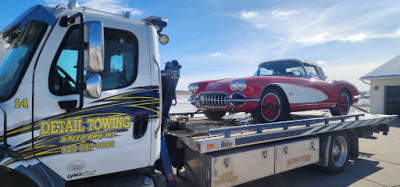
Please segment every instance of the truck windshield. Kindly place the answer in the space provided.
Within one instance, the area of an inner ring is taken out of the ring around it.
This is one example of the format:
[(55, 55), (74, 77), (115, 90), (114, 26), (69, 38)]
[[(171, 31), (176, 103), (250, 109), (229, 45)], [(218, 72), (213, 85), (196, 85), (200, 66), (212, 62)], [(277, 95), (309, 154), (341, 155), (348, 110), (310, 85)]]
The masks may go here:
[[(34, 21), (29, 23), (22, 30), (18, 30), (10, 31), (14, 34), (9, 36), (3, 40), (3, 45), (0, 47), (1, 52), (5, 55), (0, 55), (0, 101), (4, 101), (10, 98), (17, 88), (17, 85), (21, 80), (31, 59), (47, 28), (47, 24), (46, 23)], [(7, 49), (3, 49), (8, 46), (7, 45), (11, 46)], [(9, 41), (6, 44), (4, 41)]]

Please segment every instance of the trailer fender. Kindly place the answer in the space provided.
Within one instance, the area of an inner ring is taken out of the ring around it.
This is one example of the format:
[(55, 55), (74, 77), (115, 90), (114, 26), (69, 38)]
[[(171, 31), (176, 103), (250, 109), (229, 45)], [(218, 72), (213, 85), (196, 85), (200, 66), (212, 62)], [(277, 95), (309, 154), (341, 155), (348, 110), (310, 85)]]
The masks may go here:
[(322, 167), (328, 167), (329, 155), (329, 150), (331, 142), (331, 138), (330, 134), (326, 133), (328, 134), (324, 134), (318, 135), (320, 139), (320, 151), (319, 162), (315, 164)]
[(345, 130), (348, 136), (350, 144), (350, 156), (354, 158), (357, 158), (359, 155), (359, 134), (357, 130), (353, 129), (347, 129)]

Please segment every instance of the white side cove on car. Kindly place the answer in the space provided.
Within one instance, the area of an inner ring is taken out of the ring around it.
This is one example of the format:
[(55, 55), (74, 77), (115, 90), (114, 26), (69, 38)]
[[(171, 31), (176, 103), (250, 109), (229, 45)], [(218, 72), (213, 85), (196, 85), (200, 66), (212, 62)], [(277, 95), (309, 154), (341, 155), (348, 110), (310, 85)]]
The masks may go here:
[(291, 84), (277, 83), (276, 85), (280, 86), (282, 88), (286, 95), (289, 101), (289, 103), (309, 103), (320, 102), (324, 101), (328, 99), (328, 96), (324, 93), (322, 91), (312, 88), (296, 85)]

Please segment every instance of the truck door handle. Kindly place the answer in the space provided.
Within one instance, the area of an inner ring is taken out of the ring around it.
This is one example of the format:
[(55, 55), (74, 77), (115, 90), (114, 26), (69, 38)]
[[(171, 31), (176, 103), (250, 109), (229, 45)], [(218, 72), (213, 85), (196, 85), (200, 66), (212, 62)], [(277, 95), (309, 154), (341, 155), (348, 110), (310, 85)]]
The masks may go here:
[(133, 136), (134, 139), (138, 139), (142, 138), (145, 134), (146, 133), (149, 119), (149, 115), (147, 114), (138, 114), (140, 115), (136, 115), (134, 119)]

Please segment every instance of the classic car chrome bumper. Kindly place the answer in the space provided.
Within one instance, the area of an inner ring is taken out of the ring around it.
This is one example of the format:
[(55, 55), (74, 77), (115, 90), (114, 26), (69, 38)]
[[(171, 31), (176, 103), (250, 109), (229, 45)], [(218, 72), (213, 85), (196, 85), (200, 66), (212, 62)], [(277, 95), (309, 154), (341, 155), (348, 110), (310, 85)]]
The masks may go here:
[[(258, 98), (256, 99), (225, 99), (224, 102), (258, 102), (261, 100)], [(202, 100), (198, 99), (189, 99), (188, 101), (192, 103), (200, 102)]]
[(198, 107), (213, 108), (224, 108), (228, 107), (228, 103), (230, 106), (237, 107), (243, 106), (245, 103), (250, 102), (259, 102), (260, 100), (259, 98), (251, 99), (247, 99), (243, 94), (239, 93), (233, 93), (230, 98), (228, 98), (228, 94), (225, 92), (203, 92), (198, 94), (195, 99), (195, 95), (191, 95), (191, 99), (187, 100), (192, 103), (194, 105)]

